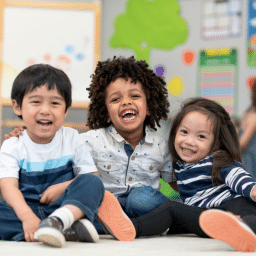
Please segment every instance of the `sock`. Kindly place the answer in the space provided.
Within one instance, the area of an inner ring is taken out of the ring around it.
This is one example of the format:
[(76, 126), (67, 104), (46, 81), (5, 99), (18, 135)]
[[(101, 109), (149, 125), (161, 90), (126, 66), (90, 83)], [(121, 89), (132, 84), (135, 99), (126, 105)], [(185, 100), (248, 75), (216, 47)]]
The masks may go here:
[(63, 224), (63, 231), (69, 228), (74, 222), (74, 217), (72, 213), (68, 208), (62, 207), (58, 209), (53, 212), (49, 217), (56, 217), (60, 219)]

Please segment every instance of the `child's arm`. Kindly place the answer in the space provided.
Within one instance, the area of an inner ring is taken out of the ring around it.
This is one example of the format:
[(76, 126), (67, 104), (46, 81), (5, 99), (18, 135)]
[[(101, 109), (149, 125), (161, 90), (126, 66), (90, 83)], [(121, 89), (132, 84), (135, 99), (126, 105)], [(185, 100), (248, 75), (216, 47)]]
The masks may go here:
[(245, 128), (244, 132), (239, 141), (240, 145), (241, 152), (244, 152), (246, 149), (249, 143), (254, 135), (256, 131), (256, 113), (252, 113), (247, 117), (246, 124), (246, 130)]
[(2, 178), (0, 181), (0, 185), (3, 197), (7, 203), (8, 204), (12, 207), (16, 214), (19, 219), (21, 220), (23, 227), (26, 242), (35, 242), (34, 235), (35, 231), (36, 231), (41, 220), (38, 218), (27, 204), (18, 186), (18, 179), (16, 178), (9, 177), (7, 178)]
[(220, 172), (222, 180), (226, 183), (225, 184), (238, 194), (246, 198), (255, 200), (254, 199), (253, 194), (254, 194), (253, 189), (255, 192), (255, 187), (256, 183), (254, 179), (243, 167), (242, 164), (235, 161), (232, 165), (226, 167), (222, 167)]
[(49, 204), (54, 202), (63, 194), (65, 190), (69, 185), (75, 178), (74, 179), (61, 183), (50, 186), (41, 194), (39, 195), (41, 196), (40, 203), (45, 204)]

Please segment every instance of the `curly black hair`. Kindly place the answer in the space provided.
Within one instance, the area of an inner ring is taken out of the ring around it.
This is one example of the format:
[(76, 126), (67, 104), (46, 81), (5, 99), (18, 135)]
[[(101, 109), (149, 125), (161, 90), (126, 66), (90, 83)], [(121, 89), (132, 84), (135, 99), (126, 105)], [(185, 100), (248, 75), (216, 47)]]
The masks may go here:
[(142, 84), (147, 100), (147, 105), (150, 115), (146, 117), (144, 124), (149, 126), (156, 131), (155, 124), (160, 127), (159, 121), (162, 119), (167, 120), (169, 110), (168, 93), (166, 87), (166, 83), (162, 77), (154, 73), (154, 72), (145, 61), (136, 61), (134, 56), (127, 58), (114, 56), (114, 58), (103, 61), (99, 61), (95, 70), (94, 74), (92, 74), (92, 81), (89, 88), (88, 87), (90, 101), (87, 126), (88, 125), (90, 129), (96, 129), (109, 127), (111, 123), (107, 122), (109, 117), (105, 101), (106, 94), (105, 94), (107, 86), (118, 78), (122, 78), (127, 81), (130, 77), (132, 83), (136, 83), (138, 81)]

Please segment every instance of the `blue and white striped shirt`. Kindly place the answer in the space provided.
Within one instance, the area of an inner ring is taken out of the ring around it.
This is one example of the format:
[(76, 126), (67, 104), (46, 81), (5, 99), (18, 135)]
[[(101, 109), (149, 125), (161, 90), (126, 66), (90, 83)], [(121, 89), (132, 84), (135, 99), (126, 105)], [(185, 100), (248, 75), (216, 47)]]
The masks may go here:
[(212, 183), (212, 170), (213, 156), (209, 156), (196, 163), (187, 163), (180, 161), (176, 163), (174, 168), (180, 195), (184, 203), (191, 206), (195, 206), (203, 208), (210, 208), (217, 207), (225, 202), (240, 196), (253, 200), (250, 195), (252, 190), (256, 183), (249, 173), (245, 171), (243, 165), (235, 160), (231, 166), (221, 168), (220, 175), (225, 184), (218, 185)]
[(19, 188), (27, 202), (40, 203), (40, 194), (44, 192), (49, 186), (71, 180), (77, 175), (93, 172), (97, 172), (96, 166), (94, 164), (92, 157), (86, 148), (77, 131), (67, 127), (62, 127), (57, 132), (51, 142), (47, 144), (37, 144), (33, 142), (25, 130), (19, 138), (14, 137), (3, 142), (0, 155), (0, 179), (8, 177), (17, 178), (19, 181)]

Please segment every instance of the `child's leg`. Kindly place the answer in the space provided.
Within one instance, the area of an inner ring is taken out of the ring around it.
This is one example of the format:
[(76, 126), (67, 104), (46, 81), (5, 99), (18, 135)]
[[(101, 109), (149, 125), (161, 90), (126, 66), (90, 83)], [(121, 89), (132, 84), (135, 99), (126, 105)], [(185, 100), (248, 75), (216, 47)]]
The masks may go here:
[(162, 194), (159, 190), (153, 189), (153, 188), (149, 186), (144, 186), (146, 187), (141, 187), (135, 188), (131, 191), (126, 200), (125, 209), (126, 212), (129, 217), (137, 217), (150, 212), (154, 210), (156, 208), (165, 203), (170, 201), (167, 197)]
[(243, 252), (254, 252), (256, 249), (256, 237), (253, 231), (249, 227), (249, 226), (244, 223), (240, 217), (229, 212), (221, 210), (216, 209), (212, 209), (206, 211), (201, 214), (200, 219), (200, 224), (203, 230), (211, 237), (225, 242), (232, 246), (235, 250)]
[(136, 237), (144, 236), (148, 236), (159, 235), (165, 231), (169, 228), (171, 234), (188, 233), (192, 233), (196, 234), (201, 237), (208, 237), (202, 230), (199, 225), (199, 218), (200, 214), (204, 211), (204, 209), (185, 205), (185, 204), (174, 201), (170, 201), (160, 206), (151, 212), (136, 218), (131, 219), (135, 227), (136, 231)]
[(203, 230), (211, 237), (225, 242), (232, 246), (235, 250), (239, 251), (248, 252), (252, 252), (256, 250), (256, 203), (250, 201), (243, 197), (240, 197), (229, 201), (219, 206), (217, 210), (210, 210), (204, 213), (200, 218), (200, 224)]
[[(91, 224), (90, 227), (88, 222), (80, 221), (80, 223), (75, 222), (85, 216), (90, 222), (92, 222), (96, 219), (97, 215), (98, 209), (103, 199), (104, 193), (104, 187), (100, 179), (96, 176), (92, 174), (85, 174), (79, 176), (69, 185), (64, 194), (61, 198), (49, 206), (46, 210), (46, 215), (51, 215), (41, 222), (37, 231), (36, 234), (37, 239), (43, 242), (54, 246), (59, 247), (63, 246), (65, 242), (65, 238), (63, 234), (63, 231), (70, 228), (72, 226), (74, 232), (76, 231), (76, 227), (80, 226), (77, 224), (82, 224), (84, 231), (88, 232), (92, 232), (91, 237), (93, 241), (98, 239), (98, 235), (93, 225)], [(60, 204), (60, 200), (62, 201), (60, 207), (56, 211), (56, 205)]]
[(12, 241), (21, 241), (25, 240), (24, 233), (22, 225), (22, 223), (15, 213), (13, 209), (4, 202), (2, 200), (0, 203), (0, 238), (1, 240)]
[(135, 228), (134, 227), (131, 221), (122, 210), (121, 206), (115, 196), (108, 191), (105, 191), (105, 193), (103, 201), (101, 205), (98, 210), (98, 215), (99, 219), (103, 224), (104, 227), (117, 239), (121, 241), (131, 241), (135, 238), (136, 234)]
[(239, 215), (242, 219), (253, 231), (256, 235), (256, 202), (250, 201), (247, 199), (243, 197), (238, 197), (223, 204), (218, 207), (218, 209), (231, 212), (236, 215)]

